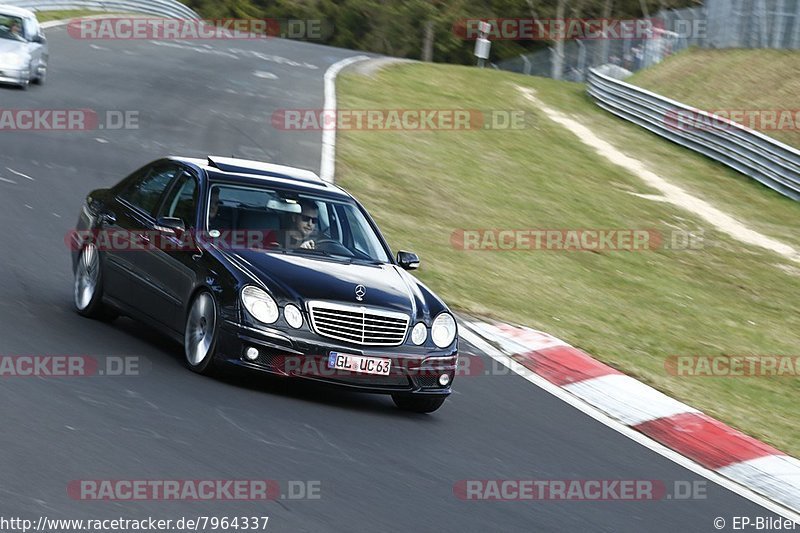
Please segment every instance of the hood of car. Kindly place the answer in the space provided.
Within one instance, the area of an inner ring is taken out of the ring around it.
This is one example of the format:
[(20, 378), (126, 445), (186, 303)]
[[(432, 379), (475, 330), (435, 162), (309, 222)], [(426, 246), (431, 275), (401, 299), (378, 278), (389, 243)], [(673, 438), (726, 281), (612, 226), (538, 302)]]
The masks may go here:
[(413, 278), (394, 265), (353, 263), (295, 253), (288, 254), (251, 250), (239, 250), (234, 253), (226, 252), (230, 259), (250, 274), (255, 276), (279, 297), (283, 296), (294, 301), (325, 300), (346, 304), (379, 307), (408, 314), (413, 317), (417, 315), (418, 308), (425, 305), (424, 298)]
[(14, 40), (2, 38), (0, 41), (0, 54), (11, 53), (21, 55), (25, 54), (27, 49), (27, 43), (25, 42)]

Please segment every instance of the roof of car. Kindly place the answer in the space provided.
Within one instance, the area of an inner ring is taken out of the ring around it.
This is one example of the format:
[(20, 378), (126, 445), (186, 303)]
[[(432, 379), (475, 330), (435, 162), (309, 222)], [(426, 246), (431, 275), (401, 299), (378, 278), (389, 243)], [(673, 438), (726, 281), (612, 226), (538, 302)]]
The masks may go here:
[(28, 18), (33, 17), (35, 18), (35, 14), (30, 10), (14, 6), (0, 4), (0, 14), (13, 16), (20, 17), (24, 17)]
[(171, 158), (191, 164), (205, 171), (209, 178), (215, 181), (234, 181), (257, 185), (269, 184), (305, 192), (332, 194), (336, 196), (350, 196), (339, 188), (325, 182), (315, 173), (309, 170), (245, 159), (214, 156), (210, 156), (206, 159), (179, 157)]

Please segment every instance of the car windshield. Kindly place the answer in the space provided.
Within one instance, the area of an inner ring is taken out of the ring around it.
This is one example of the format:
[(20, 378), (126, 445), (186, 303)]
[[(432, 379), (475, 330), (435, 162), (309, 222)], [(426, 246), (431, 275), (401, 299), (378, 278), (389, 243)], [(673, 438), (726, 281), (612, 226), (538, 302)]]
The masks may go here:
[(19, 17), (8, 15), (0, 14), (0, 38), (21, 41), (25, 41), (23, 29), (23, 20)]
[(231, 241), (248, 248), (260, 248), (270, 251), (317, 256), (333, 257), (339, 259), (385, 263), (390, 260), (380, 239), (356, 203), (270, 189), (214, 183), (210, 190), (207, 212), (207, 228), (211, 237)]

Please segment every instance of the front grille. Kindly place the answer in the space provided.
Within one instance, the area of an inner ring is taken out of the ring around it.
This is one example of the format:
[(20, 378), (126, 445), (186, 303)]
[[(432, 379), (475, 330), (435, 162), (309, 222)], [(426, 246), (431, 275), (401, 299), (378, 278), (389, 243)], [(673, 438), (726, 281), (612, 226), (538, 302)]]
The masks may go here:
[(322, 302), (308, 302), (312, 325), (315, 331), (320, 335), (355, 344), (368, 345), (396, 346), (402, 344), (405, 338), (410, 318), (405, 314), (378, 309)]

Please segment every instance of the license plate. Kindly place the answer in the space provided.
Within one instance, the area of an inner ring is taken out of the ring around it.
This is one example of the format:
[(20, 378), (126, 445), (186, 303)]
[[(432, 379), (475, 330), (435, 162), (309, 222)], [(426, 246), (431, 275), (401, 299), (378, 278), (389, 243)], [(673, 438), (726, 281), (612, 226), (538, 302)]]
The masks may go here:
[(382, 358), (362, 356), (335, 352), (331, 352), (329, 356), (328, 363), (328, 368), (338, 369), (361, 373), (381, 375), (389, 375), (391, 367), (391, 360)]

